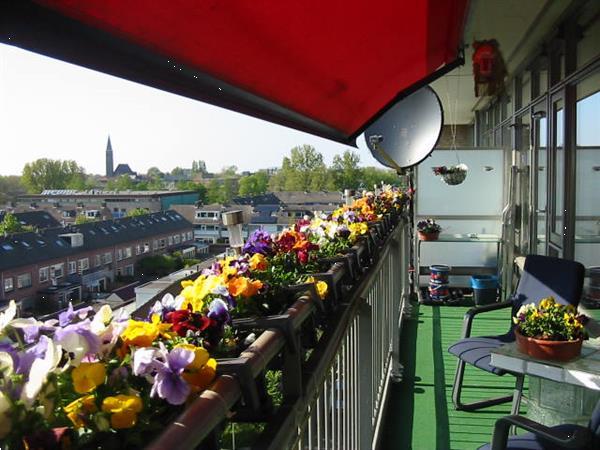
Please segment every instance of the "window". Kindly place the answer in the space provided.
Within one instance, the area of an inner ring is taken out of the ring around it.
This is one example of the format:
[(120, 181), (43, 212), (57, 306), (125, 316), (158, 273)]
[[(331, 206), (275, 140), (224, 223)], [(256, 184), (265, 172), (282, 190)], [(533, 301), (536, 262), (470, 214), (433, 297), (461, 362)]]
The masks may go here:
[(122, 276), (123, 274), (122, 268), (120, 267), (118, 267), (116, 271), (116, 275), (118, 276)]
[(123, 255), (124, 255), (124, 259), (133, 257), (132, 256), (132, 247), (125, 247)]
[(160, 248), (164, 248), (166, 244), (165, 239), (163, 238), (159, 240), (159, 246)]
[(60, 264), (53, 265), (51, 269), (51, 275), (52, 277), (57, 279), (63, 277), (64, 273), (64, 263), (60, 263)]
[(135, 249), (135, 253), (136, 255), (140, 255), (142, 252), (142, 246), (140, 244), (136, 244)]
[(185, 233), (181, 233), (181, 241), (184, 242), (186, 241), (186, 235)]
[(169, 246), (172, 246), (173, 244), (173, 238), (172, 236), (168, 236), (167, 241)]
[(96, 254), (95, 257), (95, 267), (99, 267), (102, 263), (102, 255), (100, 254)]
[(104, 263), (107, 264), (111, 263), (112, 261), (112, 253), (110, 252), (106, 252), (104, 255)]
[(173, 235), (173, 240), (175, 244), (179, 244), (180, 242), (180, 235), (178, 234), (174, 236)]
[(154, 239), (156, 240), (153, 240), (153, 250), (157, 250), (158, 248), (158, 240)]
[(81, 272), (89, 269), (89, 258), (83, 258), (78, 260), (78, 271)]
[(117, 249), (116, 254), (116, 259), (117, 261), (121, 261), (123, 258), (123, 249)]
[(32, 286), (32, 282), (31, 275), (30, 273), (26, 273), (18, 275), (17, 280), (17, 287), (18, 289), (27, 288)]
[(4, 292), (8, 292), (13, 291), (14, 287), (13, 282), (13, 278), (11, 277), (9, 277), (4, 279)]
[(191, 240), (193, 236), (193, 235), (192, 231), (188, 231), (187, 234), (187, 240)]
[(47, 267), (43, 267), (39, 269), (39, 281), (40, 283), (47, 282), (49, 278), (49, 268)]
[(124, 275), (127, 276), (133, 276), (134, 274), (134, 267), (133, 265), (129, 265), (124, 268)]
[(68, 264), (69, 274), (75, 274), (77, 271), (77, 266), (76, 261), (69, 261)]

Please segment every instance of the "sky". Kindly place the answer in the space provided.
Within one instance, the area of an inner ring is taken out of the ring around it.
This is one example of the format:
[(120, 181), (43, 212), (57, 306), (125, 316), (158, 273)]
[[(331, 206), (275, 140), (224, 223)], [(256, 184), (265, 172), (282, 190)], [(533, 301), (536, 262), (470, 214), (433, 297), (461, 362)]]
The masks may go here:
[[(25, 163), (41, 158), (74, 160), (89, 173), (104, 174), (106, 142), (110, 134), (114, 155), (114, 163), (128, 163), (133, 170), (143, 174), (153, 165), (166, 172), (177, 166), (190, 168), (193, 160), (205, 160), (208, 171), (217, 172), (226, 166), (235, 165), (242, 171), (280, 166), (283, 157), (296, 145), (311, 144), (322, 154), (329, 165), (334, 157), (350, 147), (311, 135), (162, 91), (8, 46), (0, 43), (0, 152), (1, 156), (0, 175), (19, 175)], [(380, 166), (372, 157), (364, 145), (358, 151), (362, 165)]]

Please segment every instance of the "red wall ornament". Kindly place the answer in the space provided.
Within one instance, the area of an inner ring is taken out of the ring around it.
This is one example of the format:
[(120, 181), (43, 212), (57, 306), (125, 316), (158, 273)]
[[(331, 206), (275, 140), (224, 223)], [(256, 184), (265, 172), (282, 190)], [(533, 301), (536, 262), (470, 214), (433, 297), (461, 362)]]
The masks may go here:
[(473, 47), (474, 51), (472, 57), (473, 67), (475, 96), (496, 95), (504, 90), (504, 79), (506, 75), (506, 71), (505, 64), (499, 49), (499, 43), (494, 39), (489, 40), (473, 41)]

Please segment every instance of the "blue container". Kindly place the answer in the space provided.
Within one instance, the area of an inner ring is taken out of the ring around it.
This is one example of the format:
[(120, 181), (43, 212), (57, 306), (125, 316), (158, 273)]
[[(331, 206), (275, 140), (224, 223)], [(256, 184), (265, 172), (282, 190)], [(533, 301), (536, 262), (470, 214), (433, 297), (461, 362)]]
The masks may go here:
[(471, 285), (473, 289), (474, 301), (476, 305), (483, 305), (492, 303), (497, 300), (497, 296), (498, 280), (497, 276), (491, 275), (475, 275), (471, 277)]

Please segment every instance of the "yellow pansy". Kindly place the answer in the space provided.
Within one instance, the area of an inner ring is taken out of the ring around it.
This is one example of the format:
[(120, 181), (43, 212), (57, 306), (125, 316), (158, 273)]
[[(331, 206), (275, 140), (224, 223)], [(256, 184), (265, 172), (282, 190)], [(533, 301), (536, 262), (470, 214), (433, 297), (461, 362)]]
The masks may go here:
[(190, 385), (195, 392), (201, 391), (207, 388), (213, 381), (216, 375), (217, 361), (213, 358), (209, 358), (201, 368), (197, 370), (185, 370), (182, 375), (182, 376)]
[(142, 411), (143, 405), (142, 401), (139, 396), (129, 395), (119, 395), (105, 398), (102, 404), (102, 411), (109, 413), (111, 413), (111, 426), (115, 429), (123, 429), (133, 427), (137, 421), (137, 414)]
[(201, 275), (191, 285), (187, 285), (182, 291), (181, 294), (185, 299), (182, 305), (182, 309), (187, 309), (188, 305), (191, 305), (193, 312), (199, 312), (203, 310), (206, 296), (211, 293), (220, 286), (224, 285), (222, 277), (213, 275)]
[(198, 370), (202, 368), (206, 364), (210, 357), (208, 352), (205, 348), (196, 346), (192, 344), (186, 343), (176, 345), (176, 348), (183, 348), (187, 350), (193, 351), (195, 355), (194, 359), (190, 365), (188, 365), (186, 369), (193, 370)]
[(262, 271), (267, 270), (268, 266), (268, 264), (267, 260), (265, 256), (259, 253), (255, 253), (250, 259), (249, 262), (249, 266), (251, 270), (256, 271)]
[(554, 305), (555, 303), (555, 301), (553, 297), (549, 297), (542, 299), (539, 304), (539, 308), (543, 309), (547, 309)]
[(170, 337), (168, 331), (171, 327), (171, 324), (161, 323), (160, 318), (156, 313), (151, 317), (151, 322), (142, 321), (138, 321), (130, 319), (126, 328), (121, 335), (121, 337), (126, 344), (142, 347), (149, 347), (160, 334)]
[(63, 408), (67, 416), (76, 429), (83, 427), (87, 424), (84, 419), (85, 416), (96, 412), (97, 410), (94, 395), (86, 395), (75, 400)]
[(82, 363), (78, 366), (74, 368), (71, 375), (75, 392), (82, 394), (91, 392), (98, 386), (105, 382), (106, 374), (105, 366), (102, 363), (96, 362), (94, 363)]
[(323, 300), (327, 297), (328, 289), (328, 284), (325, 282), (321, 280), (317, 280), (313, 277), (311, 276), (306, 279), (307, 284), (308, 283), (314, 283), (315, 285), (316, 290), (320, 298)]

